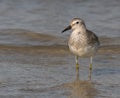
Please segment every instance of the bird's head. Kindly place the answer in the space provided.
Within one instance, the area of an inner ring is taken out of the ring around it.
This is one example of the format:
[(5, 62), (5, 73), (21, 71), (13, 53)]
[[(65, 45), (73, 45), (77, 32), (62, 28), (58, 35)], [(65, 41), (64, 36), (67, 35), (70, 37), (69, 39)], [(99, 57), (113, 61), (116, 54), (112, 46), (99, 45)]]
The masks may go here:
[(78, 18), (73, 18), (75, 19), (71, 19), (73, 20), (71, 21), (69, 26), (62, 31), (62, 33), (68, 30), (73, 29), (71, 30), (80, 29), (82, 27), (86, 27), (84, 21), (82, 19)]

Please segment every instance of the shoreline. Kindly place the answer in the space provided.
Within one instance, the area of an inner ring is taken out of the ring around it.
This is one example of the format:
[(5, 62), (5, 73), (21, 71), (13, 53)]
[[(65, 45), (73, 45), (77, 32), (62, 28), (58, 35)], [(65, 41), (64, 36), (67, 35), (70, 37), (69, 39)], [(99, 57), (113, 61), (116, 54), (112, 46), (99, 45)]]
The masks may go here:
[[(56, 44), (56, 45), (42, 46), (44, 45), (36, 46), (20, 46), (6, 45), (0, 45), (0, 52), (5, 51), (9, 53), (10, 52), (22, 52), (20, 53), (24, 52), (22, 53), (32, 54), (30, 53), (35, 54), (39, 53), (48, 54), (69, 54), (70, 52), (67, 45), (62, 45)], [(100, 47), (97, 54), (113, 54), (120, 53), (120, 45), (102, 45), (104, 46), (100, 46)]]
[[(0, 52), (3, 53), (17, 52), (31, 54), (40, 54), (38, 53), (47, 54), (58, 54), (58, 55), (62, 54), (62, 55), (66, 54), (70, 54), (70, 52), (68, 48), (67, 43), (68, 36), (64, 38), (63, 37), (55, 36), (47, 34), (37, 33), (32, 31), (21, 29), (3, 29), (1, 30), (0, 31), (0, 48)], [(120, 37), (111, 38), (107, 37), (100, 36), (99, 38), (101, 45), (98, 51), (98, 54), (109, 54), (120, 53)]]

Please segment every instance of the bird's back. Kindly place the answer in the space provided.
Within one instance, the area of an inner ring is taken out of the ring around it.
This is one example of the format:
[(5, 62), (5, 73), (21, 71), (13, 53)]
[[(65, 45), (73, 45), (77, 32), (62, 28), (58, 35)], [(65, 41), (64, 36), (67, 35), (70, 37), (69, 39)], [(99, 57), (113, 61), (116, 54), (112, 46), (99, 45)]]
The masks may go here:
[(87, 37), (87, 41), (89, 45), (99, 44), (98, 45), (99, 47), (100, 43), (98, 38), (92, 31), (88, 30), (87, 30), (86, 35)]

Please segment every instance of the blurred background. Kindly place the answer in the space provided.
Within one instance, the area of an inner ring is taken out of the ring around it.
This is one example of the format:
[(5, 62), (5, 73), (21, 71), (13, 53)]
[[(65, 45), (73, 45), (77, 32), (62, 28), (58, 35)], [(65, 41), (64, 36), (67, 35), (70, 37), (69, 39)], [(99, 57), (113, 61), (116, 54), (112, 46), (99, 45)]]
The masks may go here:
[(76, 17), (81, 18), (84, 20), (87, 26), (90, 30), (92, 30), (101, 36), (106, 36), (113, 37), (120, 36), (120, 12), (119, 14), (120, 8), (120, 1), (118, 0), (0, 0), (0, 29), (6, 29), (10, 28), (14, 29), (18, 28), (30, 30), (37, 32), (50, 34), (59, 36), (62, 29), (67, 25), (68, 25), (71, 19)]
[[(120, 0), (0, 0), (0, 98), (120, 98)], [(74, 57), (69, 51), (67, 45), (67, 41), (70, 34), (70, 30), (62, 35), (61, 32), (65, 27), (69, 25), (70, 21), (76, 17), (81, 18), (85, 21), (87, 28), (97, 34), (101, 42), (101, 46), (95, 58), (94, 59), (92, 77), (92, 82), (88, 81), (89, 67), (88, 69), (89, 59), (79, 58), (80, 68), (80, 80), (76, 82), (75, 62)]]

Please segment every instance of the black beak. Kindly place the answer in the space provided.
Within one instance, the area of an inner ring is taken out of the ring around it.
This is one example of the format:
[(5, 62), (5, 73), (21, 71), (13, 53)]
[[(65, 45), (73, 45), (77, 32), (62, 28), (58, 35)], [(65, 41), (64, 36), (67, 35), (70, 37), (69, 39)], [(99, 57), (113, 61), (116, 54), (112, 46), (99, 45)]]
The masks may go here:
[(64, 29), (61, 33), (65, 33), (64, 32), (71, 29), (71, 26), (68, 26), (68, 27)]

